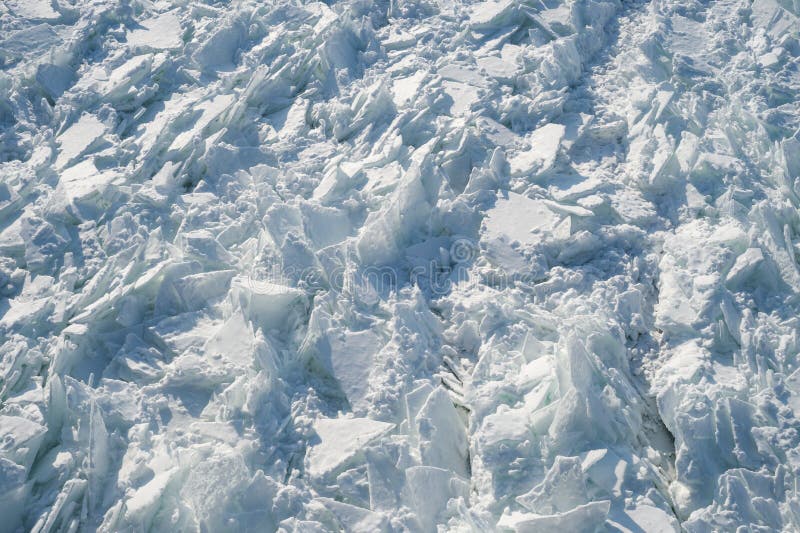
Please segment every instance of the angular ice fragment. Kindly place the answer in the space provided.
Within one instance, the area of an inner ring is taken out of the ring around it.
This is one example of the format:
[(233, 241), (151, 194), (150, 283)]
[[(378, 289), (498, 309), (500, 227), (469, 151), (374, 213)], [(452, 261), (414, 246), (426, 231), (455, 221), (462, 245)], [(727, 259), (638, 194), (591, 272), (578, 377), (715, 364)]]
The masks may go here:
[(529, 150), (518, 153), (509, 159), (510, 170), (512, 176), (518, 176), (544, 172), (550, 169), (553, 165), (566, 132), (566, 126), (559, 124), (549, 123), (531, 133), (527, 139), (531, 146)]
[(7, 7), (15, 14), (23, 18), (31, 20), (51, 20), (59, 18), (60, 14), (52, 8), (51, 0), (6, 0)]
[(56, 168), (60, 169), (64, 167), (87, 149), (98, 139), (102, 136), (105, 131), (105, 127), (101, 121), (95, 116), (90, 114), (83, 114), (77, 122), (73, 124), (57, 137), (56, 141), (60, 148), (58, 156), (55, 163)]
[(21, 523), (25, 508), (25, 503), (30, 487), (26, 482), (26, 468), (0, 456), (0, 516), (5, 517), (3, 526), (8, 531), (15, 531), (22, 530)]
[(482, 446), (491, 447), (504, 442), (511, 442), (516, 443), (524, 441), (532, 436), (529, 423), (529, 412), (526, 408), (510, 409), (499, 409), (494, 413), (489, 415), (484, 418), (480, 429), (479, 440)]
[(339, 468), (344, 466), (356, 456), (361, 453), (366, 445), (395, 428), (394, 424), (363, 418), (342, 418), (334, 419), (320, 418), (315, 421), (314, 430), (322, 441), (311, 447), (306, 456), (307, 466), (307, 472), (313, 477), (322, 477), (335, 472)]
[(502, 81), (511, 81), (516, 74), (521, 71), (516, 64), (499, 57), (490, 55), (491, 56), (481, 57), (476, 60), (478, 67), (485, 70), (488, 75)]
[(407, 77), (395, 79), (393, 80), (392, 89), (393, 99), (396, 106), (401, 107), (412, 101), (418, 92), (423, 80), (426, 78), (427, 74), (425, 71), (419, 71)]
[(227, 250), (219, 244), (210, 231), (203, 229), (198, 229), (179, 234), (176, 243), (180, 248), (183, 253), (185, 258), (189, 258), (197, 260), (207, 268), (212, 269), (223, 269), (235, 263), (234, 259)]
[(401, 490), (405, 481), (404, 473), (396, 467), (391, 458), (379, 453), (367, 452), (367, 473), (369, 488), (370, 508), (374, 510), (385, 510), (390, 511), (397, 508), (400, 502)]
[(74, 72), (69, 68), (53, 64), (45, 63), (37, 66), (36, 80), (53, 100), (57, 99), (67, 90), (74, 79)]
[(602, 245), (602, 241), (592, 233), (584, 230), (576, 233), (564, 242), (559, 253), (557, 258), (559, 262), (570, 263), (578, 262), (588, 260)]
[(389, 522), (383, 514), (345, 503), (340, 502), (329, 498), (318, 498), (316, 501), (322, 502), (325, 506), (335, 517), (344, 531), (362, 531), (376, 532), (386, 531)]
[(498, 0), (494, 1), (482, 2), (473, 6), (469, 18), (470, 25), (475, 28), (498, 26), (500, 25), (515, 12), (516, 4), (513, 0)]
[(441, 83), (444, 90), (452, 99), (453, 103), (450, 109), (450, 113), (454, 116), (468, 114), (473, 104), (479, 101), (479, 88), (470, 84), (459, 82), (446, 80)]
[(448, 80), (454, 82), (462, 83), (478, 87), (482, 87), (487, 85), (485, 78), (479, 74), (472, 68), (467, 68), (467, 67), (450, 63), (438, 69), (438, 73), (444, 80)]
[(431, 393), (417, 415), (416, 420), (420, 452), (424, 464), (450, 470), (462, 477), (468, 477), (468, 447), (465, 423), (462, 420), (446, 390), (440, 386)]
[(236, 304), (255, 325), (270, 330), (274, 329), (283, 331), (292, 325), (300, 316), (305, 314), (308, 303), (303, 291), (282, 285), (237, 276), (231, 283), (231, 298)]
[(597, 486), (605, 490), (611, 495), (617, 497), (621, 496), (621, 492), (627, 469), (628, 463), (620, 458), (617, 454), (607, 449), (597, 449), (584, 453), (583, 456), (581, 467), (588, 479)]
[(139, 82), (149, 74), (153, 63), (153, 54), (143, 54), (134, 56), (112, 71), (103, 89), (107, 97), (114, 99), (122, 97), (126, 95), (131, 87)]
[(174, 140), (169, 148), (171, 150), (182, 151), (189, 147), (192, 140), (197, 136), (209, 133), (206, 129), (216, 119), (234, 102), (235, 98), (233, 94), (223, 94), (217, 96), (198, 105), (194, 109), (203, 111), (192, 127), (179, 134)]
[(79, 205), (94, 195), (98, 195), (110, 184), (121, 176), (115, 171), (98, 171), (93, 158), (88, 158), (63, 171), (59, 177), (59, 189), (63, 194), (62, 199), (72, 205)]
[(764, 260), (763, 254), (761, 248), (748, 248), (745, 252), (738, 256), (733, 266), (728, 273), (725, 281), (728, 286), (734, 288), (740, 286), (753, 276), (758, 268)]
[(624, 512), (636, 526), (649, 533), (677, 533), (681, 528), (675, 516), (663, 510), (651, 505), (641, 504), (630, 509), (626, 509)]
[(577, 457), (569, 457), (557, 456), (553, 464), (547, 473), (543, 481), (527, 493), (517, 497), (516, 501), (531, 511), (543, 514), (567, 511), (586, 502), (587, 498), (586, 489), (586, 481), (581, 466), (581, 460)]
[(548, 200), (542, 200), (552, 211), (560, 213), (580, 217), (587, 217), (592, 216), (595, 214), (590, 210), (580, 206), (563, 204)]
[(448, 501), (452, 498), (462, 498), (467, 502), (469, 494), (469, 485), (450, 471), (444, 469), (428, 466), (417, 466), (406, 469), (406, 486), (404, 492), (405, 498), (409, 505), (416, 513), (416, 517), (422, 527), (422, 531), (436, 531), (436, 524), (441, 522), (444, 516)]
[(516, 513), (504, 514), (499, 521), (498, 526), (509, 528), (519, 533), (563, 533), (567, 531), (579, 531), (585, 533), (590, 533), (601, 531), (610, 510), (610, 501), (597, 501), (578, 506), (567, 512), (549, 515), (541, 515), (530, 513)]
[(159, 507), (160, 501), (168, 485), (178, 472), (177, 469), (172, 469), (159, 473), (144, 485), (137, 489), (130, 498), (125, 501), (125, 520), (132, 524), (138, 524), (144, 527), (148, 527), (152, 520), (153, 516)]
[(360, 407), (369, 391), (369, 379), (375, 355), (382, 348), (383, 343), (379, 336), (370, 330), (355, 332), (338, 332), (331, 329), (327, 338), (329, 349), (328, 353), (322, 356), (328, 360), (323, 363), (329, 365), (333, 375), (339, 383), (353, 409)]
[(46, 431), (42, 425), (22, 417), (14, 416), (0, 415), (0, 456), (12, 461), (29, 470), (38, 452)]
[(152, 18), (140, 22), (139, 27), (129, 32), (127, 38), (129, 45), (133, 47), (141, 47), (159, 50), (179, 48), (182, 44), (182, 30), (179, 18), (175, 13), (168, 12)]
[(531, 245), (539, 242), (544, 234), (550, 230), (562, 219), (552, 211), (544, 200), (532, 199), (513, 192), (501, 192), (498, 196), (495, 206), (486, 213), (483, 229), (486, 240), (490, 243), (497, 240), (501, 240), (510, 244), (516, 241), (523, 245)]
[(629, 188), (615, 191), (610, 197), (612, 206), (614, 210), (620, 217), (625, 222), (633, 224), (647, 224), (653, 222), (657, 217), (656, 207), (639, 192)]
[(248, 367), (254, 364), (254, 351), (256, 342), (252, 326), (244, 318), (241, 311), (237, 311), (223, 323), (203, 347), (203, 351), (210, 356), (221, 356), (226, 360), (243, 367)]

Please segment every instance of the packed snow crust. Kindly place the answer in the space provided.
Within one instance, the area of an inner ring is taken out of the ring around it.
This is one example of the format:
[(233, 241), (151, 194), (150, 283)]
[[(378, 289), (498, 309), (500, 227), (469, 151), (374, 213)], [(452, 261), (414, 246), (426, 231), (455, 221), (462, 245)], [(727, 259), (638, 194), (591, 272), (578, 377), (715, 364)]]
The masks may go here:
[(4, 0), (0, 13), (0, 531), (349, 531), (686, 532), (800, 530), (800, 267), (800, 5), (797, 0), (488, 0), (196, 1), (136, 0)]

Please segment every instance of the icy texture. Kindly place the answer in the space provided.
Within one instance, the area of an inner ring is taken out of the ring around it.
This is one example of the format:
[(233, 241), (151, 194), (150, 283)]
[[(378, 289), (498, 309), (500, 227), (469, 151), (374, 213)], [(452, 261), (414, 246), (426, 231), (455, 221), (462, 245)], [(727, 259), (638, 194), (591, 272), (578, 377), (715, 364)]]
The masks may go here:
[(527, 1), (398, 0), (321, 2), (114, 0), (5, 0), (0, 12), (0, 531), (624, 531), (767, 531), (800, 529), (800, 503), (796, 491), (800, 461), (800, 267), (800, 25), (798, 0)]

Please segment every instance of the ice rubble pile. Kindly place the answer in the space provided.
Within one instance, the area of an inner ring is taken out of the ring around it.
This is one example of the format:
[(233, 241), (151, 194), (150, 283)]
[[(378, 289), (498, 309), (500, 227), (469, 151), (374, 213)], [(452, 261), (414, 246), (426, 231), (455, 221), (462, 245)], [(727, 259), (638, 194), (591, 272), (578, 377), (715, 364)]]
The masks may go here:
[(694, 531), (799, 529), (798, 474), (800, 387), (798, 368), (800, 148), (798, 3), (790, 0), (663, 1), (654, 3), (436, 0), (321, 3), (7, 0), (0, 9), (0, 510), (3, 530), (403, 531)]

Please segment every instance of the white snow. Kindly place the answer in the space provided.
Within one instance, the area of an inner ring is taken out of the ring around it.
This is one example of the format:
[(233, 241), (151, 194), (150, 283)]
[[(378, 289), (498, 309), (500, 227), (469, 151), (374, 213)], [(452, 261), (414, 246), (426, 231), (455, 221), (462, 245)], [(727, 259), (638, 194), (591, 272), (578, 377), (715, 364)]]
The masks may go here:
[(316, 420), (313, 427), (321, 442), (310, 448), (308, 458), (308, 473), (313, 476), (326, 476), (350, 460), (372, 441), (392, 429), (393, 424), (366, 419), (324, 419)]
[(800, 407), (800, 8), (795, 0), (655, 1), (393, 0), (389, 2), (198, 2), (103, 0), (5, 0), (0, 12), (0, 531), (623, 531), (627, 532), (794, 531), (799, 525)]

